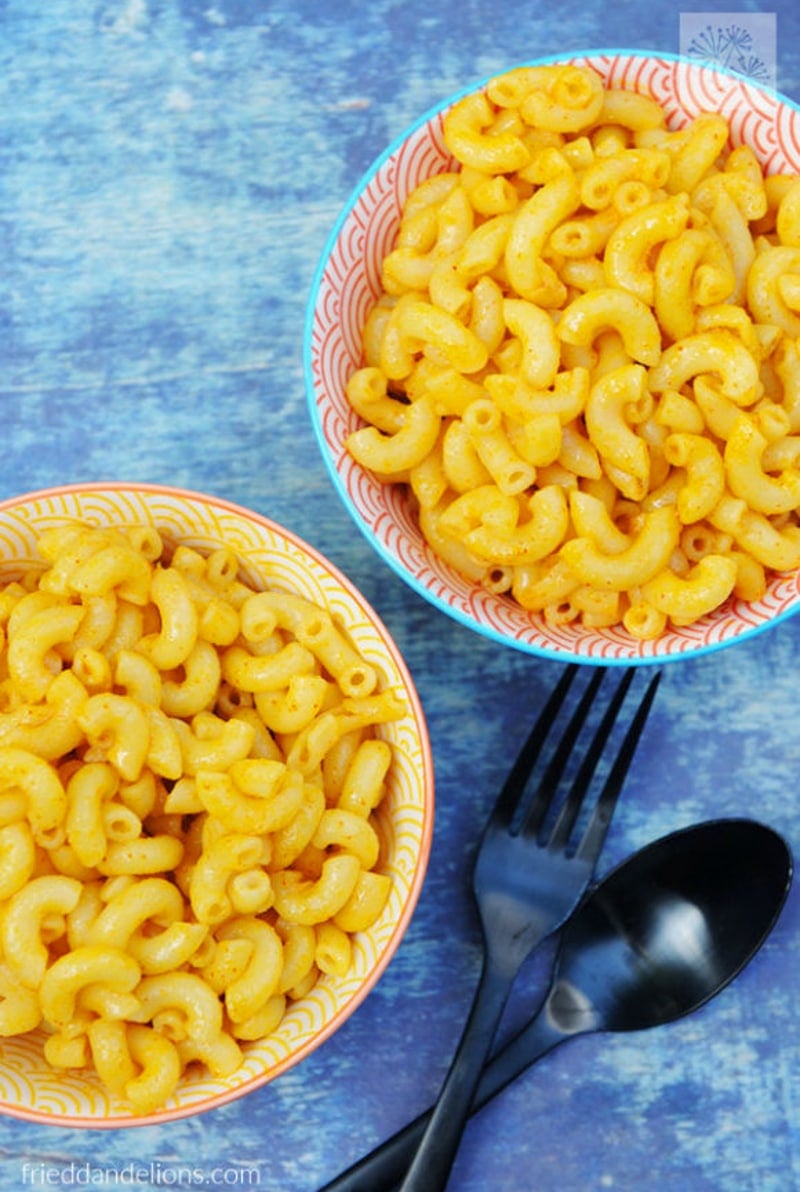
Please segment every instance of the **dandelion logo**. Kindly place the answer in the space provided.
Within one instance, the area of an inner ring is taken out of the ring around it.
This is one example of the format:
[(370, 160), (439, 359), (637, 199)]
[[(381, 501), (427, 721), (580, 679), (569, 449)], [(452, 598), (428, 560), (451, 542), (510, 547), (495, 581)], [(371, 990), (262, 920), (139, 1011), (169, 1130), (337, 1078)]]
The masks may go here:
[(720, 13), (682, 13), (680, 17), (680, 46), (682, 54), (708, 65), (721, 67), (745, 75), (757, 83), (774, 87), (776, 71), (776, 15), (772, 14), (739, 12), (730, 14)]

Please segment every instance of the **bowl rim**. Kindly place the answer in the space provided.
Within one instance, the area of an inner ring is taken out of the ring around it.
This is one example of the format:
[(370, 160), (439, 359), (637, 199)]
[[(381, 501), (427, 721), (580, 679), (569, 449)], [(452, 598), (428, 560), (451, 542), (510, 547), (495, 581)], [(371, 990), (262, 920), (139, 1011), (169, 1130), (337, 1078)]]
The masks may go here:
[(699, 644), (687, 643), (686, 649), (649, 653), (648, 644), (631, 639), (630, 652), (624, 656), (584, 654), (515, 638), (473, 618), (468, 612), (443, 600), (439, 594), (403, 565), (402, 561), (373, 533), (356, 508), (336, 466), (319, 414), (314, 373), (314, 335), (318, 300), (327, 265), (349, 217), (372, 180), (408, 139), (467, 95), (484, 88), (497, 73), (524, 67), (600, 59), (623, 60), (652, 60), (683, 65), (710, 72), (739, 83), (800, 114), (800, 104), (778, 90), (713, 61), (681, 53), (633, 48), (609, 48), (601, 47), (566, 51), (524, 59), (486, 74), (431, 105), (396, 135), (360, 176), (348, 196), (326, 238), (311, 282), (303, 326), (303, 367), (307, 405), (313, 432), (329, 478), (350, 518), (383, 561), (408, 586), (440, 612), (479, 635), (533, 657), (562, 663), (573, 662), (589, 666), (660, 666), (690, 658), (699, 658), (754, 638), (800, 613), (800, 601), (758, 624), (746, 624), (739, 633)]
[(34, 1108), (0, 1103), (0, 1115), (54, 1128), (121, 1129), (144, 1126), (156, 1126), (209, 1112), (258, 1090), (295, 1067), (335, 1034), (373, 991), (396, 954), (417, 907), (427, 870), (432, 846), (435, 805), (435, 775), (433, 753), (424, 707), (408, 666), (393, 636), (376, 610), (341, 569), (316, 548), (293, 531), (265, 515), (222, 497), (183, 487), (155, 483), (117, 481), (77, 482), (34, 490), (0, 500), (0, 516), (32, 502), (99, 493), (133, 493), (179, 499), (207, 505), (261, 526), (287, 541), (321, 568), (348, 596), (373, 626), (401, 681), (419, 742), (421, 760), (420, 789), (423, 797), (420, 838), (413, 875), (401, 913), (386, 940), (383, 952), (361, 985), (323, 1028), (276, 1064), (243, 1083), (214, 1094), (205, 1101), (180, 1105), (148, 1114), (91, 1118), (72, 1113), (56, 1116)]

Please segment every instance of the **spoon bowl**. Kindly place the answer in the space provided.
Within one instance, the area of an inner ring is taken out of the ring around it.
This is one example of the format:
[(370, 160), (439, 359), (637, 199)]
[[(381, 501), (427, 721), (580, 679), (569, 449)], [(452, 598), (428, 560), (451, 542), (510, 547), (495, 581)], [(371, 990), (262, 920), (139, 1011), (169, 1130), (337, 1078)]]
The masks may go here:
[(621, 1031), (639, 1030), (669, 1022), (696, 1010), (732, 980), (760, 947), (776, 920), (790, 887), (792, 864), (787, 844), (775, 831), (748, 819), (710, 821), (658, 839), (622, 863), (591, 891), (563, 934), (554, 983), (547, 1004), (553, 1025), (567, 1033), (602, 1030)]
[[(549, 993), (537, 1014), (485, 1067), (471, 1111), (477, 1110), (538, 1059), (568, 1038), (592, 1032), (641, 1030), (674, 1021), (700, 1008), (727, 986), (755, 955), (775, 925), (792, 884), (793, 860), (785, 840), (771, 828), (751, 819), (719, 819), (701, 823), (658, 839), (623, 861), (588, 892), (562, 932)], [(328, 1185), (321, 1192), (375, 1192), (393, 1187), (403, 1176), (431, 1114), (423, 1114)]]

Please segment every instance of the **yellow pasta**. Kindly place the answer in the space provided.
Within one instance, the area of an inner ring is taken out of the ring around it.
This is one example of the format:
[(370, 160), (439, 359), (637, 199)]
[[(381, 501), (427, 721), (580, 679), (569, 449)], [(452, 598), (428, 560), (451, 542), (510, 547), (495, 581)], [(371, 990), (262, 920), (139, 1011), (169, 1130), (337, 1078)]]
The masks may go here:
[(607, 87), (590, 67), (556, 65), (514, 68), (456, 103), (444, 116), (443, 134), (454, 163), (442, 176), (424, 181), (406, 200), (396, 245), (385, 261), (383, 289), (364, 330), (364, 364), (348, 379), (347, 396), (364, 424), (347, 438), (348, 451), (384, 483), (409, 484), (430, 549), (467, 578), (508, 596), (545, 621), (571, 621), (588, 628), (619, 624), (636, 638), (653, 638), (714, 611), (730, 597), (758, 600), (770, 572), (797, 568), (800, 520), (800, 178), (766, 178), (752, 148), (731, 146), (729, 125), (721, 114), (701, 112), (680, 129), (669, 129), (665, 111), (649, 96)]
[(170, 556), (151, 527), (102, 529), (74, 523), (41, 536), (42, 567), (29, 583), (10, 582), (0, 589), (0, 981), (0, 1037), (45, 1028), (44, 1058), (55, 1068), (92, 1068), (135, 1112), (150, 1113), (167, 1102), (188, 1064), (203, 1064), (213, 1076), (228, 1075), (242, 1063), (242, 1047), (277, 1028), (290, 1002), (308, 991), (321, 972), (336, 980), (350, 969), (354, 935), (379, 918), (392, 889), (375, 820), (392, 762), (392, 750), (377, 728), (403, 713), (396, 693), (379, 689), (379, 677), (324, 608), (285, 591), (256, 591), (240, 582), (235, 554), (223, 548), (207, 556), (181, 546)]

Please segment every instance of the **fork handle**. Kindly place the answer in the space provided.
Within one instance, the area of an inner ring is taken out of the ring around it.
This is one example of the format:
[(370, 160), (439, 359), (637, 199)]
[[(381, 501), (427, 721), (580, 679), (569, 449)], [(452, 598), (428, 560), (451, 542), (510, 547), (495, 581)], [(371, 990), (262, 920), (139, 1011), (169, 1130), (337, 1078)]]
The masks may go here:
[(442, 1192), (446, 1185), (458, 1148), (485, 1062), (488, 1056), (515, 974), (493, 964), (489, 952), (465, 1028), (430, 1119), (401, 1187), (403, 1192)]
[[(398, 1186), (422, 1138), (433, 1112), (430, 1108), (326, 1185), (320, 1192), (389, 1192)], [(482, 1073), (470, 1114), (475, 1113), (532, 1064), (570, 1036), (553, 1025), (545, 1004), (537, 1015), (491, 1060)]]

